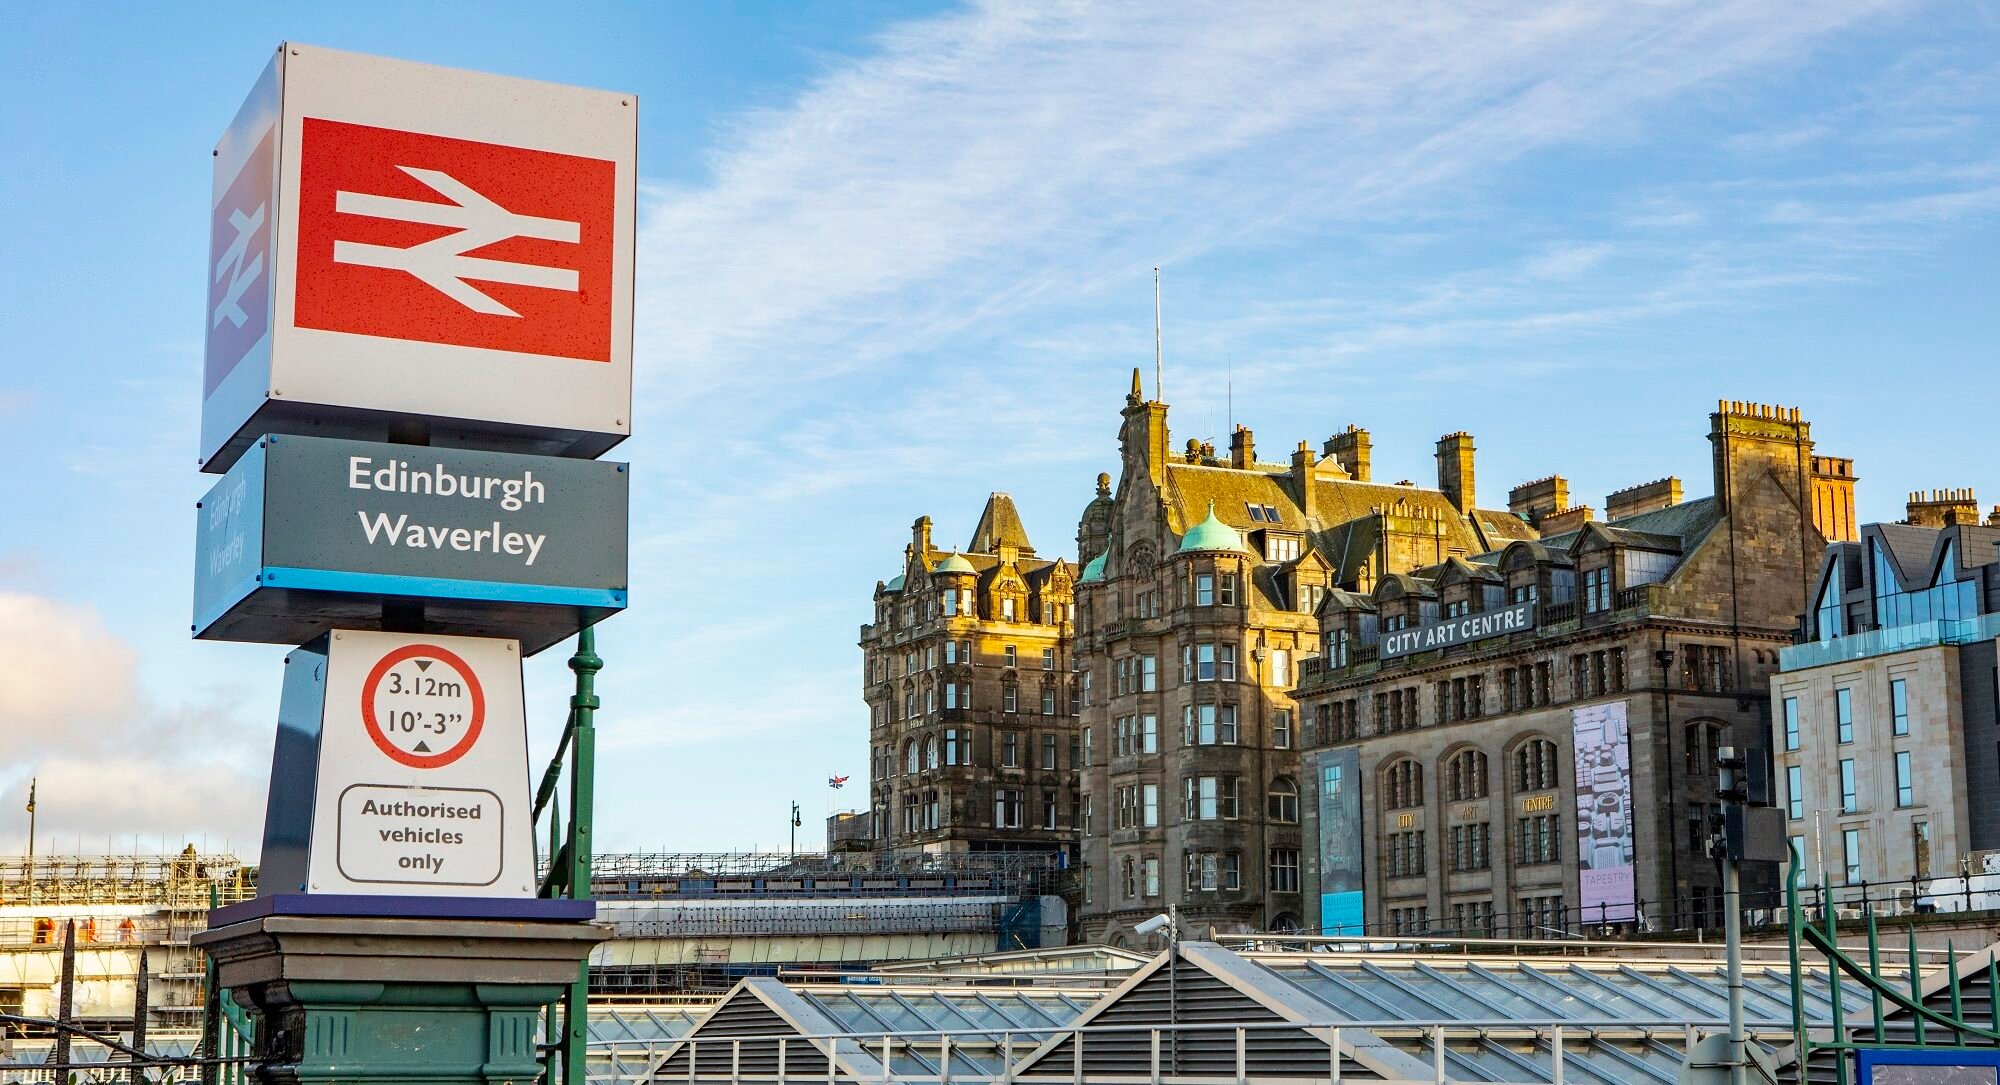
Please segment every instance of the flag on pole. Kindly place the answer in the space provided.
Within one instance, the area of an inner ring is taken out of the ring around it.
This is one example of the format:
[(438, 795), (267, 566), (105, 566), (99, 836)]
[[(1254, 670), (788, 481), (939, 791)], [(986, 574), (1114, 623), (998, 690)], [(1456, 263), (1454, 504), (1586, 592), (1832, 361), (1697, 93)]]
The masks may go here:
[(830, 776), (828, 782), (828, 787), (832, 789), (841, 789), (850, 778), (850, 776), (838, 775), (836, 776)]
[(25, 812), (32, 814), (36, 811), (36, 791), (38, 783), (38, 779), (31, 779), (31, 785), (30, 792), (25, 809)]

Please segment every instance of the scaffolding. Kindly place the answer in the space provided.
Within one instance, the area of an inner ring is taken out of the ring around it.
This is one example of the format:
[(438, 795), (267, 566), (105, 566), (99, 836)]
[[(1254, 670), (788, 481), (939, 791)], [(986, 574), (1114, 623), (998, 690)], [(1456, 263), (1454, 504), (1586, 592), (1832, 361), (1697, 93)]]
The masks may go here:
[(146, 949), (152, 987), (153, 1016), (163, 1028), (198, 1027), (205, 994), (206, 966), (204, 955), (190, 944), (194, 935), (206, 930), (211, 907), (249, 899), (256, 894), (256, 870), (229, 853), (200, 853), (191, 847), (172, 855), (39, 855), (32, 862), (20, 857), (0, 858), (0, 952), (59, 952), (63, 924), (75, 923), (80, 947), (128, 946)]
[(593, 891), (598, 898), (750, 894), (764, 896), (795, 894), (813, 896), (861, 894), (906, 896), (974, 893), (1025, 896), (1047, 893), (1061, 876), (1061, 858), (1052, 852), (1007, 852), (931, 855), (897, 855), (886, 853), (657, 853), (600, 854), (593, 862)]

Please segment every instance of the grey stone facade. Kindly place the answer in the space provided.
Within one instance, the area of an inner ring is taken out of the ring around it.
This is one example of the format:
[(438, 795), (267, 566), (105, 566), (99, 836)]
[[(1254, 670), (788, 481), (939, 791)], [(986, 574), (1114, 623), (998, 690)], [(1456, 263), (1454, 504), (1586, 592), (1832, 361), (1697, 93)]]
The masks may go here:
[[(1533, 520), (1541, 535), (1332, 593), (1319, 613), (1326, 653), (1303, 668), (1296, 691), (1313, 751), (1353, 749), (1360, 765), (1363, 920), (1371, 931), (1456, 930), (1517, 936), (1630, 920), (1655, 930), (1707, 925), (1720, 917), (1720, 879), (1703, 850), (1716, 809), (1714, 750), (1732, 744), (1764, 757), (1768, 744), (1767, 685), (1781, 649), (1790, 642), (1827, 531), (1852, 523), (1852, 462), (1813, 456), (1810, 429), (1794, 410), (1731, 402), (1709, 417), (1715, 495), (1680, 503), (1678, 480), (1662, 480), (1612, 494), (1605, 506), (1626, 515), (1602, 524), (1588, 508), (1568, 509), (1566, 483), (1547, 478), (1516, 489), (1512, 506)], [(1383, 659), (1383, 636), (1526, 603), (1533, 605), (1534, 627)], [(1629, 744), (1628, 765), (1578, 761), (1578, 728), (1621, 713)], [(1602, 890), (1583, 891), (1627, 862), (1636, 912), (1605, 908)], [(1308, 872), (1309, 926), (1324, 926), (1316, 862)], [(1583, 870), (1586, 850), (1601, 870)]]

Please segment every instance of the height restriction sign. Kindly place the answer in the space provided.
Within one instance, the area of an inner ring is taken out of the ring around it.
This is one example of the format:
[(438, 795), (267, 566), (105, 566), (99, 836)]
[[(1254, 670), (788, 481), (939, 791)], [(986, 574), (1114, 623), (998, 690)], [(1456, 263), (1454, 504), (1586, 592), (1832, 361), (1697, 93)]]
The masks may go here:
[(456, 762), (477, 743), (484, 724), (485, 698), (479, 677), (457, 653), (428, 642), (407, 644), (385, 653), (370, 670), (360, 694), (360, 712), (367, 734), (380, 751), (399, 764), (417, 769), (436, 769)]
[(339, 630), (290, 656), (268, 819), (274, 827), (296, 826), (301, 838), (274, 854), (267, 841), (265, 864), (277, 892), (531, 897), (534, 885), (527, 756), (519, 645), (513, 640)]

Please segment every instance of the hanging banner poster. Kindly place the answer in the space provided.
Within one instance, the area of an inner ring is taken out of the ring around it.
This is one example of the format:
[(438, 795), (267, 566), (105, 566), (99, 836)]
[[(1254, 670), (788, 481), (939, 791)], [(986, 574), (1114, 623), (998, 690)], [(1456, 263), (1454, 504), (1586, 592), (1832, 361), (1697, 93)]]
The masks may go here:
[(1574, 747), (1580, 906), (1579, 918), (1583, 922), (1628, 923), (1636, 918), (1636, 888), (1629, 735), (1626, 702), (1621, 701), (1572, 709)]
[(1316, 752), (1319, 827), (1320, 907), (1320, 933), (1328, 935), (1364, 935), (1364, 873), (1359, 758), (1358, 748), (1349, 747)]

